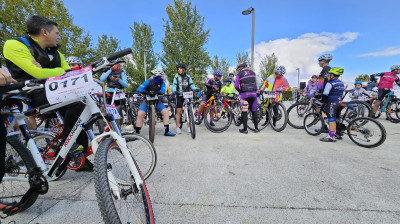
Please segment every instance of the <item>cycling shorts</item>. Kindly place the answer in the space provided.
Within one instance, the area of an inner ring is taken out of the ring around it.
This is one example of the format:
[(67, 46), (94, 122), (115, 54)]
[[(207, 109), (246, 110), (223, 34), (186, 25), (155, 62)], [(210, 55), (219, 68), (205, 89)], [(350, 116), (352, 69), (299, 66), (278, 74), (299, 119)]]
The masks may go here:
[(326, 114), (328, 119), (331, 118), (338, 118), (340, 114), (341, 104), (338, 100), (337, 102), (331, 102), (327, 103), (325, 109), (326, 107)]
[(212, 96), (213, 95), (208, 95), (204, 94), (201, 98), (201, 103), (206, 103)]
[(382, 101), (386, 94), (390, 93), (392, 91), (389, 89), (378, 89), (378, 96), (377, 100)]
[[(162, 110), (166, 108), (164, 104), (159, 100), (158, 101), (156, 106), (156, 110), (161, 112)], [(147, 102), (145, 101), (143, 101), (140, 106), (139, 111), (142, 111), (147, 112)]]
[(184, 100), (183, 96), (176, 96), (176, 108), (183, 108), (183, 104)]

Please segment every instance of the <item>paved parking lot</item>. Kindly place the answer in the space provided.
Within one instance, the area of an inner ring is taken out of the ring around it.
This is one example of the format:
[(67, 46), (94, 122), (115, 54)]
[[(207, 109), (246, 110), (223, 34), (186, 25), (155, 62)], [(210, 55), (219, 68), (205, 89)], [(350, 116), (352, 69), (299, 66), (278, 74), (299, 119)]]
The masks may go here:
[[(232, 125), (226, 132), (217, 134), (209, 131), (203, 125), (197, 126), (197, 137), (194, 141), (187, 132), (175, 137), (162, 137), (163, 127), (159, 123), (155, 142), (158, 158), (156, 170), (147, 182), (157, 223), (400, 223), (400, 169), (400, 124), (393, 124), (381, 118), (388, 135), (385, 143), (378, 148), (370, 149), (358, 147), (346, 137), (341, 141), (334, 143), (319, 142), (319, 137), (308, 136), (304, 130), (296, 130), (289, 126), (281, 133), (275, 132), (269, 127), (259, 133), (240, 134), (236, 126)], [(40, 197), (34, 206), (22, 213), (1, 221), (3, 223), (14, 221), (18, 223), (102, 223), (94, 191), (93, 174), (68, 171), (66, 175), (58, 181), (50, 183), (49, 193)]]

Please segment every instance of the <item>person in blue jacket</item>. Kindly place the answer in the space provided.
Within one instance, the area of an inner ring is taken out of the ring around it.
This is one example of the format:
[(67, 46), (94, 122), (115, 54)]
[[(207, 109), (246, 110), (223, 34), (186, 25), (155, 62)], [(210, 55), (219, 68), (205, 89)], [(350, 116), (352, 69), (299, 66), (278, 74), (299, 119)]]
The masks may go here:
[[(164, 71), (161, 69), (155, 69), (151, 71), (152, 77), (139, 86), (136, 91), (150, 96), (160, 95), (164, 95), (167, 89), (167, 87), (162, 77), (164, 75)], [(156, 110), (160, 111), (163, 117), (163, 122), (165, 129), (164, 136), (174, 136), (176, 135), (169, 131), (169, 113), (167, 109), (160, 99), (159, 99), (156, 105)], [(135, 127), (135, 131), (139, 134), (141, 129), (143, 125), (144, 118), (147, 112), (147, 102), (143, 101), (140, 106), (136, 123)]]

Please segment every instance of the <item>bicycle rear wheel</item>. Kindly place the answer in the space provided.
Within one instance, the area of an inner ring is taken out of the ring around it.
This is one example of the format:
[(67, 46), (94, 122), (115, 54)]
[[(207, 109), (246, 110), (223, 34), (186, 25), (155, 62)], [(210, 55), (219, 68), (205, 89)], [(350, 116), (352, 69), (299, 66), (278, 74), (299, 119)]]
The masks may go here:
[[(110, 138), (106, 139), (100, 144), (95, 157), (95, 164), (94, 168), (95, 174), (95, 186), (97, 199), (104, 223), (154, 223), (153, 212), (149, 195), (145, 183), (142, 184), (137, 187), (136, 182), (127, 162), (127, 160), (123, 155), (121, 150), (118, 145), (113, 145), (114, 139)], [(132, 156), (132, 158), (139, 173), (141, 172)], [(114, 190), (118, 188), (118, 192)]]
[[(206, 128), (211, 131), (215, 133), (219, 133), (224, 131), (228, 129), (232, 122), (232, 113), (229, 107), (226, 107), (222, 104), (216, 104), (218, 105), (213, 105), (207, 108), (207, 109), (204, 116), (204, 120)], [(213, 112), (213, 116), (211, 118), (211, 112)]]
[(310, 109), (310, 106), (308, 102), (298, 102), (300, 103), (296, 103), (290, 106), (287, 111), (288, 113), (288, 124), (292, 127), (296, 129), (304, 129), (303, 123), (304, 119), (305, 116), (309, 113), (315, 112), (315, 110), (312, 106)]
[[(276, 101), (272, 102), (270, 107), (271, 117), (271, 121), (272, 119), (271, 125), (272, 129), (278, 132), (280, 132), (284, 130), (287, 125), (288, 121), (288, 114), (286, 109), (284, 105), (280, 102), (274, 102)], [(275, 107), (277, 107), (277, 112), (276, 115), (273, 109)]]
[(305, 116), (303, 124), (307, 133), (311, 135), (316, 136), (322, 133), (324, 125), (324, 120), (321, 115), (322, 114), (316, 113), (310, 113)]
[(149, 110), (150, 108), (149, 114), (150, 112), (149, 117), (149, 138), (152, 143), (154, 143), (155, 133), (155, 115), (156, 117), (155, 105), (151, 104)]
[(195, 123), (193, 110), (193, 106), (191, 104), (188, 108), (188, 113), (189, 119), (188, 117), (188, 122), (190, 122), (190, 130), (192, 139), (195, 139), (196, 136)]
[[(20, 202), (22, 198), (25, 194), (30, 189), (30, 185), (28, 181), (24, 182), (23, 181), (7, 180), (6, 177), (12, 177), (29, 178), (28, 171), (36, 166), (35, 162), (30, 153), (28, 149), (20, 142), (16, 136), (9, 136), (6, 138), (5, 161), (5, 173), (2, 181), (0, 184), (0, 211), (4, 208), (8, 206), (13, 206), (15, 202)], [(22, 212), (34, 204), (38, 197), (38, 193), (34, 193), (24, 204), (20, 206), (18, 212)]]
[(396, 99), (392, 99), (388, 104), (386, 110), (386, 115), (392, 123), (399, 123), (400, 121), (400, 100)]
[(361, 118), (357, 118), (349, 122), (347, 129), (347, 133), (350, 139), (356, 144), (360, 146), (368, 148), (380, 146), (386, 139), (386, 131), (383, 125), (379, 122), (371, 118), (363, 117)]
[[(268, 109), (263, 107), (262, 105), (258, 105), (257, 108), (257, 117), (258, 129), (261, 130), (268, 126), (270, 123), (271, 114), (270, 113)], [(249, 129), (253, 131), (255, 130), (255, 126), (253, 118), (253, 113), (250, 111), (247, 112), (248, 116), (248, 120), (247, 124), (248, 128)]]

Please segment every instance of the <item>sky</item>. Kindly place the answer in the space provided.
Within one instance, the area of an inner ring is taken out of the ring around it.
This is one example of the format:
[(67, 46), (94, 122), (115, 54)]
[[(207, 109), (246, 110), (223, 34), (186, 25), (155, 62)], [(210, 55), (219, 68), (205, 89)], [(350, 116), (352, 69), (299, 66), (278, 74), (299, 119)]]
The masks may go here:
[[(259, 64), (263, 56), (274, 53), (278, 58), (278, 64), (286, 66), (287, 72), (286, 77), (292, 86), (297, 86), (298, 67), (300, 70), (300, 81), (306, 81), (314, 74), (318, 74), (321, 70), (317, 63), (317, 57), (324, 53), (329, 53), (333, 55), (331, 67), (344, 67), (343, 81), (352, 82), (357, 75), (389, 71), (391, 66), (395, 64), (400, 64), (400, 45), (398, 15), (400, 0), (348, 0), (320, 1), (310, 0), (305, 1), (291, 0), (194, 0), (193, 3), (205, 20), (205, 28), (210, 29), (210, 37), (205, 47), (211, 57), (215, 55), (227, 58), (232, 66), (236, 66), (236, 53), (241, 52), (251, 52), (251, 43), (252, 15), (242, 15), (241, 12), (251, 6), (255, 9), (255, 71), (259, 72)], [(155, 52), (162, 52), (161, 40), (164, 36), (163, 26), (167, 17), (165, 9), (168, 4), (173, 4), (173, 0), (149, 0), (145, 1), (127, 0), (116, 0), (112, 1), (98, 0), (64, 0), (65, 5), (72, 16), (75, 24), (90, 32), (94, 40), (101, 34), (113, 35), (119, 39), (122, 47), (132, 47), (132, 37), (129, 27), (135, 22), (143, 22), (151, 25), (156, 43), (154, 47)]]

